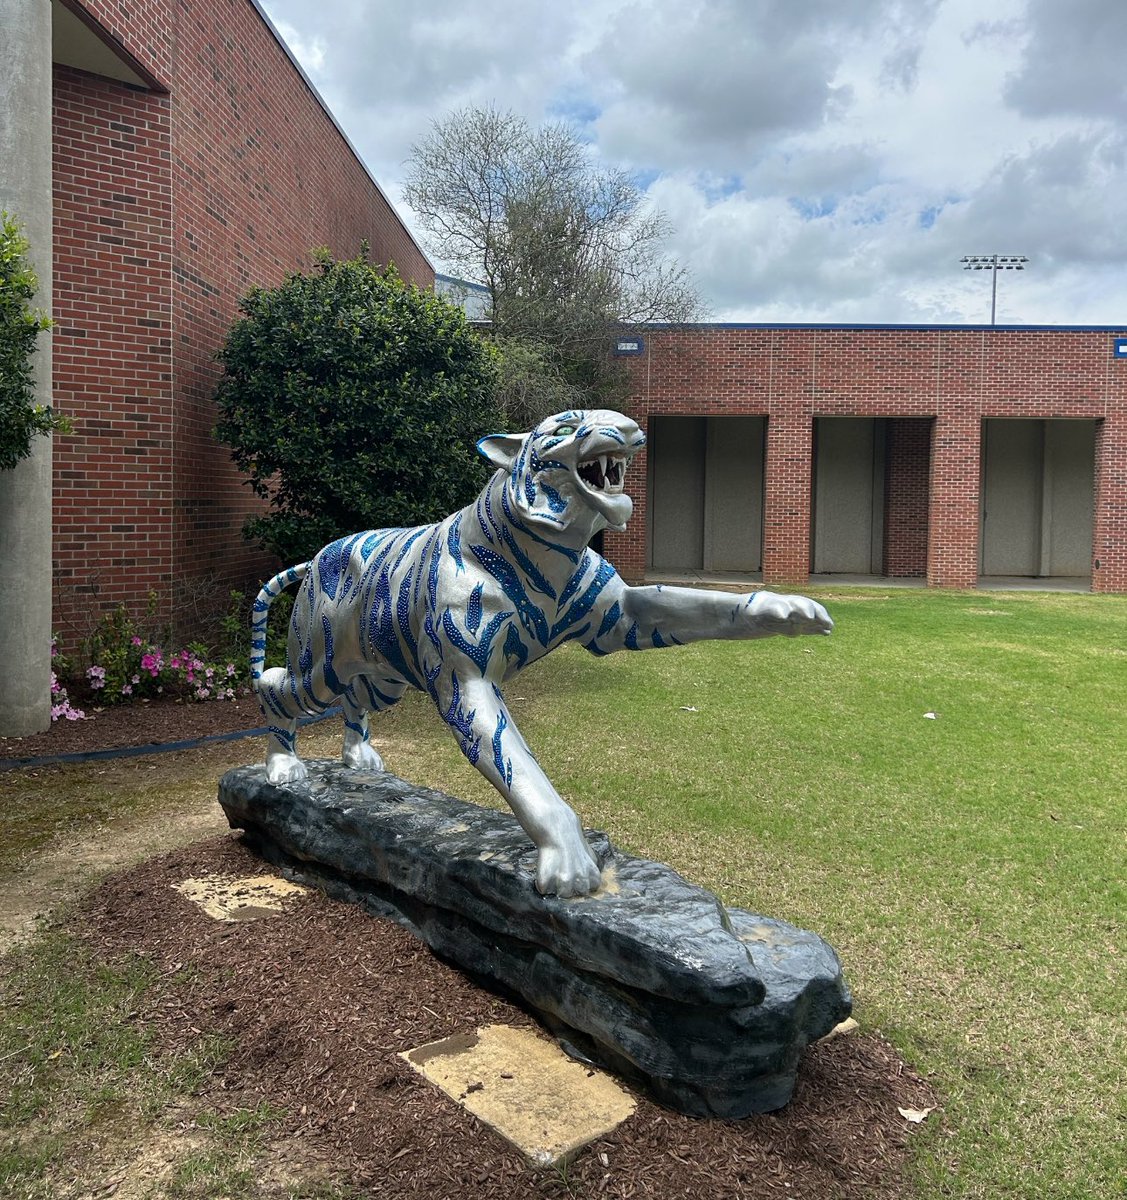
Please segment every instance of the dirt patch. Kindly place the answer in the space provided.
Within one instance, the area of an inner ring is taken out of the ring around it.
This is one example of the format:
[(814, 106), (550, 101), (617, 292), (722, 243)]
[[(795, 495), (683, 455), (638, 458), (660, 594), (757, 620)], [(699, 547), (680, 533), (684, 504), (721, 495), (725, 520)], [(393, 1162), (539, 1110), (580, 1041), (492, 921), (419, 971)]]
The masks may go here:
[(188, 844), (224, 831), (229, 825), (213, 796), (198, 806), (163, 814), (158, 819), (148, 815), (118, 819), (90, 834), (57, 841), (17, 873), (0, 880), (0, 955), (19, 939), (32, 932), (40, 919), (76, 898), (93, 877), (166, 851), (172, 846)]
[(781, 1112), (728, 1123), (684, 1117), (639, 1097), (637, 1111), (615, 1131), (584, 1148), (564, 1172), (532, 1169), (512, 1147), (416, 1074), (398, 1055), (405, 1050), (491, 1024), (529, 1028), (531, 1017), (444, 964), (400, 927), (315, 893), (293, 900), (272, 920), (226, 923), (211, 920), (172, 887), (189, 877), (249, 877), (262, 867), (237, 838), (225, 836), (165, 855), (107, 879), (84, 901), (73, 927), (106, 960), (139, 952), (159, 965), (162, 981), (137, 1015), (169, 1050), (186, 1047), (202, 1036), (224, 1035), (235, 1048), (204, 1089), (199, 1103), (223, 1114), (268, 1102), (286, 1112), (271, 1127), (270, 1163), (289, 1176), (330, 1173), (371, 1196), (467, 1199), (584, 1196), (635, 1197), (899, 1197), (913, 1126), (897, 1110), (928, 1108), (937, 1102), (932, 1090), (878, 1037), (856, 1033), (816, 1045), (806, 1054), (792, 1102)]

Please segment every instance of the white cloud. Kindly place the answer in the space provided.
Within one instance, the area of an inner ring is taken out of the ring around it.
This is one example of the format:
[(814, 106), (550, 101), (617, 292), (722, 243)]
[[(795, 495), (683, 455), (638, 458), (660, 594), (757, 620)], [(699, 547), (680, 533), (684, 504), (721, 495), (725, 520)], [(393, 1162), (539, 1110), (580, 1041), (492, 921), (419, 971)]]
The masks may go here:
[(411, 148), (434, 119), (461, 105), (493, 103), (535, 120), (563, 118), (573, 122), (605, 160), (636, 170), (677, 227), (672, 249), (691, 267), (715, 319), (739, 320), (979, 322), (989, 317), (980, 273), (961, 271), (962, 254), (1026, 253), (1029, 269), (999, 281), (999, 319), (1017, 323), (1127, 323), (1127, 239), (1127, 72), (1121, 67), (1127, 24), (1125, 0), (993, 0), (986, 20), (979, 0), (853, 0), (574, 0), (569, 6), (481, 0), (472, 10), (448, 0), (415, 7), (353, 0), (265, 0), (272, 17), (393, 201)]

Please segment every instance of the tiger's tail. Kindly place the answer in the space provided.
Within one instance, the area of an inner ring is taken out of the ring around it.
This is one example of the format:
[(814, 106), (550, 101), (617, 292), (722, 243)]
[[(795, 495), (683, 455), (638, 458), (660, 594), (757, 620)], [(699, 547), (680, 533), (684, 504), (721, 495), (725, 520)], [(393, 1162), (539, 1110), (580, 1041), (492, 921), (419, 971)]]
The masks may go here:
[(263, 671), (265, 660), (268, 613), (273, 602), (282, 591), (305, 578), (310, 566), (308, 562), (287, 569), (279, 573), (263, 585), (253, 605), (251, 619), (251, 647), (249, 664), (252, 683), (260, 679)]

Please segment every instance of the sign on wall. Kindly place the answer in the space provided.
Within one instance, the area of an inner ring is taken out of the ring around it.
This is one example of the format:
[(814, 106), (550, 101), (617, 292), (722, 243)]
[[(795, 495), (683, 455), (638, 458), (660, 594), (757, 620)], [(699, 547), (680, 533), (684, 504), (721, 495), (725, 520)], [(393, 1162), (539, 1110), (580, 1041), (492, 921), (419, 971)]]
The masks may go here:
[(1114, 341), (1113, 355), (1117, 358), (1127, 359), (1127, 338), (1116, 338)]

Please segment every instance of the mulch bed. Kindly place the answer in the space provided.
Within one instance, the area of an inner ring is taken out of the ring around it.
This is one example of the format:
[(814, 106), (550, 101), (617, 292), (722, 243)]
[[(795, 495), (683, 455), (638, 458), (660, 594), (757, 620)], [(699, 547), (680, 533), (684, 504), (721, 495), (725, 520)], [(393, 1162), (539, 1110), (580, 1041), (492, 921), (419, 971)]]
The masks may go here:
[(611, 1135), (583, 1149), (565, 1173), (533, 1169), (505, 1141), (415, 1074), (396, 1053), (485, 1023), (533, 1024), (529, 1016), (442, 963), (402, 928), (319, 894), (308, 894), (277, 918), (228, 924), (211, 920), (170, 886), (204, 873), (243, 876), (261, 873), (263, 864), (233, 836), (200, 843), (107, 879), (89, 896), (75, 926), (103, 959), (139, 953), (158, 963), (163, 977), (136, 1018), (155, 1028), (157, 1044), (174, 1051), (209, 1033), (229, 1037), (235, 1048), (204, 1089), (201, 1105), (226, 1112), (267, 1102), (285, 1111), (270, 1129), (274, 1166), (297, 1178), (325, 1171), (375, 1197), (475, 1200), (561, 1197), (807, 1197), (843, 1200), (902, 1197), (901, 1175), (914, 1129), (897, 1110), (936, 1105), (935, 1093), (878, 1036), (854, 1034), (814, 1045), (805, 1055), (793, 1101), (782, 1111), (731, 1123), (685, 1117), (640, 1098), (636, 1113)]
[(20, 738), (0, 737), (0, 760), (11, 760), (188, 741), (211, 735), (261, 727), (264, 723), (256, 698), (241, 696), (232, 701), (197, 701), (165, 699), (141, 701), (97, 709), (88, 704), (79, 704), (87, 715), (85, 720), (71, 721), (63, 719), (44, 732)]

